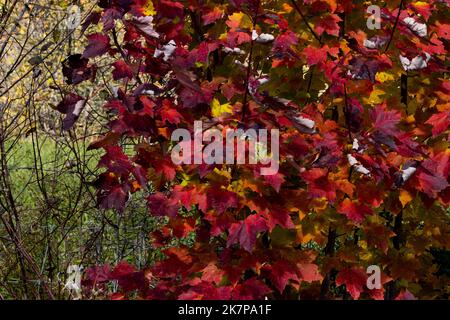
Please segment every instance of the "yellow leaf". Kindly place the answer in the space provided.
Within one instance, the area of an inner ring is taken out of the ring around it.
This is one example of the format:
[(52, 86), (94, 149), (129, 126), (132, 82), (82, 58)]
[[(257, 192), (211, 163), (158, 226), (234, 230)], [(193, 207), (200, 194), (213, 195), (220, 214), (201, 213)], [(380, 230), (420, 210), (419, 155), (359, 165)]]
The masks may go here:
[(366, 241), (364, 240), (360, 240), (358, 243), (358, 244), (362, 249), (366, 250), (368, 246)]
[(418, 1), (414, 3), (414, 6), (429, 6), (429, 3), (422, 1)]
[(364, 98), (364, 102), (370, 104), (370, 105), (374, 105), (381, 104), (384, 100), (384, 99), (380, 97), (385, 94), (385, 91), (378, 89), (374, 89), (371, 93), (371, 94), (369, 98)]
[(214, 183), (225, 185), (223, 184), (228, 184), (231, 179), (231, 175), (226, 168), (221, 170), (217, 168), (215, 168), (212, 172), (207, 175), (208, 180), (211, 182), (216, 182)]
[(289, 5), (290, 4), (285, 3), (281, 6), (283, 7), (283, 11), (281, 12), (286, 13), (290, 13), (293, 9), (294, 8)]
[(152, 16), (156, 14), (156, 10), (155, 12), (154, 7), (152, 0), (147, 0), (147, 2), (143, 7), (143, 14), (147, 16)]
[(242, 12), (236, 12), (228, 17), (228, 21), (226, 23), (231, 29), (232, 30), (239, 29), (237, 28), (246, 29), (251, 29), (253, 26), (252, 22), (248, 15), (247, 15)]
[(184, 187), (188, 185), (189, 185), (191, 178), (190, 176), (185, 173), (182, 173), (182, 182), (179, 184)]
[(400, 193), (399, 198), (401, 203), (404, 208), (407, 204), (413, 200), (413, 196), (407, 191), (402, 189), (401, 191), (400, 189)]
[(314, 234), (309, 233), (303, 230), (303, 228), (301, 225), (297, 225), (299, 226), (296, 226), (296, 233), (297, 233), (296, 237), (296, 241), (302, 244), (306, 244), (312, 240), (314, 239)]
[(385, 72), (378, 72), (376, 75), (376, 80), (383, 83), (384, 82), (388, 81), (392, 81), (394, 80), (394, 76), (392, 74)]
[(415, 119), (414, 115), (409, 115), (406, 119), (406, 123), (411, 124), (415, 123)]
[(214, 98), (212, 102), (211, 103), (211, 112), (213, 117), (219, 117), (223, 115), (224, 114), (232, 114), (232, 107), (229, 103), (223, 104), (221, 105), (218, 99)]
[(360, 259), (364, 261), (368, 261), (372, 259), (372, 253), (369, 251), (364, 251), (360, 253)]
[(329, 6), (331, 10), (331, 12), (334, 12), (337, 8), (337, 1), (335, 0), (325, 0), (325, 1)]

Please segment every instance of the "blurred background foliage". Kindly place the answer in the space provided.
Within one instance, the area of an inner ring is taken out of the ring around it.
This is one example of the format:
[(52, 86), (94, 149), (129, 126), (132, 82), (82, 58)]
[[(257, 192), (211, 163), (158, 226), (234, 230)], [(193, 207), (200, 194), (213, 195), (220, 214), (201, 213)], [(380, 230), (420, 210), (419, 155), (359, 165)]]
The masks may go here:
[[(90, 97), (89, 104), (83, 112), (77, 128), (69, 132), (61, 131), (61, 116), (53, 110), (70, 87), (62, 75), (62, 65), (66, 57), (82, 50), (85, 40), (82, 24), (96, 5), (96, 1), (0, 0), (0, 231), (0, 299), (68, 299), (73, 297), (70, 291), (64, 288), (68, 278), (67, 269), (70, 265), (90, 266), (104, 264), (116, 264), (122, 260), (126, 260), (140, 268), (151, 262), (159, 254), (149, 247), (148, 234), (160, 224), (147, 214), (145, 194), (139, 193), (130, 200), (125, 211), (120, 215), (97, 208), (93, 183), (99, 170), (96, 166), (100, 156), (99, 152), (87, 150), (88, 145), (103, 131), (107, 115), (100, 113), (102, 103), (111, 92), (111, 88), (106, 85), (110, 79), (102, 75), (97, 75), (100, 81), (95, 87), (90, 83), (79, 89)], [(79, 9), (79, 19), (73, 28), (73, 12)]]

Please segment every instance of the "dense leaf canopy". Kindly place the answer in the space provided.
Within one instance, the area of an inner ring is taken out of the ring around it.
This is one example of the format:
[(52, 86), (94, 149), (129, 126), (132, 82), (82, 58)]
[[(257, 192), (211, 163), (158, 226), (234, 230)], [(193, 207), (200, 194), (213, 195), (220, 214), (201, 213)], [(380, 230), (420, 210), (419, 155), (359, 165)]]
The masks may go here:
[[(86, 50), (68, 58), (65, 68), (66, 81), (74, 87), (57, 108), (66, 114), (64, 125), (67, 130), (74, 126), (87, 98), (79, 94), (75, 85), (82, 82), (95, 86), (95, 69), (102, 69), (113, 74), (115, 93), (103, 105), (110, 113), (109, 131), (91, 145), (92, 149), (105, 149), (98, 166), (105, 169), (96, 182), (99, 205), (105, 209), (116, 209), (119, 215), (135, 191), (148, 191), (149, 214), (166, 217), (166, 227), (153, 233), (153, 246), (161, 248), (166, 258), (139, 271), (124, 261), (114, 268), (99, 265), (88, 270), (84, 282), (87, 288), (117, 279), (121, 290), (112, 298), (124, 298), (137, 290), (139, 297), (150, 299), (291, 299), (327, 298), (380, 299), (435, 298), (448, 296), (448, 275), (439, 271), (430, 250), (449, 247), (449, 163), (450, 83), (448, 79), (449, 1), (374, 1), (380, 8), (380, 29), (368, 30), (367, 20), (371, 19), (366, 1), (304, 0), (232, 0), (228, 1), (202, 0), (176, 1), (158, 0), (101, 0), (98, 7), (84, 23), (88, 35)], [(272, 176), (260, 175), (260, 165), (175, 165), (170, 158), (172, 132), (179, 127), (191, 130), (198, 119), (210, 128), (280, 129), (280, 171)], [(373, 291), (366, 287), (366, 267), (376, 265), (381, 268), (383, 287)], [(170, 246), (172, 237), (183, 238), (195, 233), (195, 244)], [(125, 138), (138, 142), (131, 154), (121, 146)]]

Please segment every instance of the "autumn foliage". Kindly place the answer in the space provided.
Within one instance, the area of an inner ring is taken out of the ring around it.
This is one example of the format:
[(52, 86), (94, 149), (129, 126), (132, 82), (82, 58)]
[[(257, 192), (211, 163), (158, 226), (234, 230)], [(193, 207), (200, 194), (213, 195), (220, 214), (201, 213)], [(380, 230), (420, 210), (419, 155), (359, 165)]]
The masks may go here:
[[(96, 182), (98, 205), (104, 209), (115, 209), (119, 215), (135, 192), (148, 192), (149, 215), (166, 217), (167, 225), (151, 234), (153, 247), (162, 249), (165, 258), (144, 270), (137, 270), (125, 261), (114, 267), (94, 266), (85, 272), (83, 284), (88, 290), (117, 279), (120, 290), (112, 298), (127, 298), (132, 293), (146, 299), (380, 299), (442, 298), (448, 296), (448, 275), (439, 268), (431, 252), (449, 248), (449, 163), (450, 83), (448, 79), (449, 19), (449, 1), (373, 1), (381, 10), (381, 30), (369, 30), (366, 25), (368, 3), (364, 1), (306, 0), (157, 1), (139, 0), (102, 0), (83, 25), (88, 36), (85, 51), (69, 57), (64, 66), (65, 81), (74, 86), (57, 108), (66, 115), (63, 128), (72, 129), (89, 98), (77, 93), (77, 84), (96, 85), (96, 73), (101, 69), (112, 76), (117, 91), (103, 104), (110, 113), (109, 131), (90, 145), (92, 149), (104, 149), (104, 154), (98, 165), (105, 169)], [(170, 156), (172, 132), (178, 128), (192, 129), (195, 120), (201, 120), (209, 128), (280, 129), (280, 171), (275, 175), (261, 176), (259, 165), (174, 165)], [(366, 287), (366, 267), (377, 264), (382, 270), (382, 289), (370, 290)], [(172, 238), (183, 238), (195, 232), (195, 244), (170, 246)], [(127, 139), (136, 143), (132, 152), (124, 150), (122, 143)]]

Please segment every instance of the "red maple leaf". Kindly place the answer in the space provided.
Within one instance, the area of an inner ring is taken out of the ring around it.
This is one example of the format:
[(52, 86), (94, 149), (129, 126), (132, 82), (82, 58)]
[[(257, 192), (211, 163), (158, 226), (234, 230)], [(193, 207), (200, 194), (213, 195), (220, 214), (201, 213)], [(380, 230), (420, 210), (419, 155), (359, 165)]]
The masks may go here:
[(357, 223), (361, 223), (365, 218), (368, 215), (372, 215), (373, 213), (371, 209), (367, 206), (363, 204), (360, 204), (351, 200), (347, 198), (343, 200), (338, 209), (338, 212), (344, 214), (350, 219)]
[(230, 228), (227, 242), (227, 246), (229, 247), (234, 244), (240, 244), (241, 247), (249, 252), (253, 251), (258, 233), (265, 231), (268, 229), (266, 222), (263, 218), (256, 214), (249, 216), (244, 220), (232, 224)]
[(346, 285), (346, 289), (355, 300), (359, 299), (361, 293), (363, 292), (367, 282), (367, 276), (362, 268), (349, 268), (342, 270), (338, 273), (336, 280), (336, 286)]
[(329, 181), (328, 176), (328, 170), (321, 168), (314, 168), (301, 174), (301, 177), (307, 182), (308, 186), (308, 196), (315, 198), (326, 197), (330, 201), (335, 201), (336, 195), (335, 186)]
[(435, 155), (426, 160), (422, 163), (417, 176), (419, 181), (419, 188), (425, 193), (432, 198), (436, 198), (438, 193), (442, 191), (447, 188), (449, 184), (447, 180), (449, 175), (450, 165), (449, 159), (450, 157), (450, 151), (446, 150)]
[(112, 73), (114, 81), (115, 80), (124, 79), (122, 78), (132, 79), (133, 75), (133, 72), (131, 68), (125, 61), (121, 60), (118, 61), (116, 61), (113, 65), (115, 69)]
[(401, 118), (400, 112), (393, 110), (386, 110), (386, 105), (378, 105), (372, 110), (371, 115), (373, 121), (374, 121), (373, 125), (375, 129), (379, 130), (381, 133), (389, 135), (394, 135), (398, 134), (399, 130), (397, 126)]
[(401, 291), (395, 299), (396, 300), (419, 300), (407, 289), (405, 289)]
[(204, 13), (202, 17), (203, 19), (203, 24), (206, 25), (211, 24), (222, 18), (222, 17), (224, 13), (222, 9), (218, 7), (214, 7), (213, 9), (209, 10), (205, 13)]
[(280, 293), (284, 293), (283, 292), (286, 286), (289, 282), (291, 280), (296, 282), (300, 281), (295, 267), (286, 261), (280, 260), (282, 261), (278, 261), (269, 268), (270, 271), (269, 278), (274, 286), (275, 286)]
[(83, 55), (84, 58), (90, 58), (102, 55), (106, 53), (110, 48), (109, 41), (109, 37), (106, 35), (100, 33), (96, 33), (96, 34), (89, 35), (88, 38), (89, 43), (84, 52)]
[(217, 214), (222, 214), (230, 208), (237, 208), (238, 204), (238, 199), (236, 193), (217, 187), (211, 187), (208, 192), (208, 208), (216, 210)]
[(270, 288), (261, 281), (255, 278), (251, 278), (236, 286), (232, 292), (232, 299), (239, 300), (261, 300), (272, 291)]
[(162, 193), (158, 192), (148, 197), (148, 203), (150, 210), (151, 214), (158, 216), (165, 216), (174, 217), (177, 215), (179, 207), (175, 202), (170, 200)]
[(306, 58), (308, 65), (312, 66), (313, 65), (320, 64), (326, 62), (328, 53), (329, 52), (333, 55), (337, 54), (338, 49), (336, 48), (331, 49), (326, 45), (320, 48), (312, 47), (306, 47), (302, 52), (303, 54)]
[(448, 130), (450, 125), (450, 111), (443, 111), (443, 112), (432, 115), (425, 123), (430, 125), (433, 127), (432, 130), (433, 137), (435, 137)]
[(327, 15), (320, 15), (316, 20), (314, 25), (314, 29), (317, 33), (319, 36), (323, 34), (325, 32), (329, 34), (330, 35), (339, 36), (339, 33), (340, 29), (338, 23), (339, 22), (343, 20), (337, 15), (335, 14), (329, 14)]

